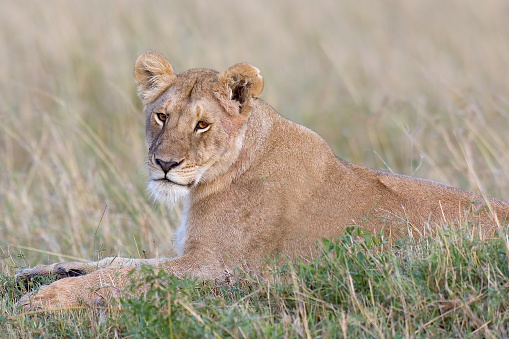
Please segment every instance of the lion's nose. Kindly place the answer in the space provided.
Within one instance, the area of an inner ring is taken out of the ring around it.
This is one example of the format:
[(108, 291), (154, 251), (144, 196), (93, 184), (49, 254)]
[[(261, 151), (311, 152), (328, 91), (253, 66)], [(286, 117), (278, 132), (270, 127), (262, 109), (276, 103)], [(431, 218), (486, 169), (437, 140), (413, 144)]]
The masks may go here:
[(166, 161), (159, 159), (155, 159), (155, 161), (161, 168), (166, 175), (171, 169), (172, 169), (176, 167), (182, 163), (182, 161), (178, 162), (172, 160), (168, 161)]

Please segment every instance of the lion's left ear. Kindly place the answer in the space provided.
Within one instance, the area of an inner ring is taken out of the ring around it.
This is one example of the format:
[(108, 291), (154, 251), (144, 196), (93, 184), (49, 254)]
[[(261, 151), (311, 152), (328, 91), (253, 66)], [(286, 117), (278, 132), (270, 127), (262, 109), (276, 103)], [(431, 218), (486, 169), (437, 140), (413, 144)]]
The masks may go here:
[(224, 72), (219, 77), (219, 85), (226, 90), (229, 99), (238, 102), (241, 106), (251, 98), (256, 98), (261, 94), (263, 87), (263, 80), (259, 70), (255, 67), (245, 63), (243, 64), (238, 64), (231, 67)]

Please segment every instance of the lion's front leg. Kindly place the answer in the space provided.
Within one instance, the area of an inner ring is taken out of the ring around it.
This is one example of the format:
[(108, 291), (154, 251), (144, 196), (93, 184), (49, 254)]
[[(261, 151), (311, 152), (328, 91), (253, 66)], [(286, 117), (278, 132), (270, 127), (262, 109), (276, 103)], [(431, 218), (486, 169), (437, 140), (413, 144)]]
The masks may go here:
[[(81, 276), (64, 278), (46, 286), (41, 287), (37, 293), (28, 293), (19, 300), (18, 305), (27, 310), (66, 308), (78, 306), (96, 306), (103, 302), (107, 304), (114, 298), (120, 297), (124, 292), (130, 281), (138, 277), (137, 271), (130, 275), (133, 262), (125, 261), (121, 267), (119, 263)], [(218, 258), (209, 254), (197, 253), (173, 259), (164, 258), (159, 268), (180, 278), (189, 277), (199, 278), (203, 280), (224, 280), (226, 268)], [(153, 265), (157, 264), (155, 259), (134, 261), (134, 266), (141, 263), (145, 263)]]

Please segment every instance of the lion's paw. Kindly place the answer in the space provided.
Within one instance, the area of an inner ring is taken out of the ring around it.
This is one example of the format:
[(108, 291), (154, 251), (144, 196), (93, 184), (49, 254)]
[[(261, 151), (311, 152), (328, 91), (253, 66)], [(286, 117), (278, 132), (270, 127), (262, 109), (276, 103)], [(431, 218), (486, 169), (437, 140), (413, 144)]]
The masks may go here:
[(88, 273), (87, 267), (84, 263), (78, 262), (62, 262), (49, 265), (40, 265), (30, 268), (24, 269), (19, 272), (15, 275), (15, 279), (26, 284), (29, 281), (36, 277), (44, 277), (54, 275), (57, 279), (61, 279), (69, 277), (74, 277), (84, 275)]
[[(104, 302), (120, 296), (122, 290), (118, 287), (119, 281), (115, 278), (118, 278), (113, 269), (104, 269), (104, 270), (93, 272), (89, 274), (77, 277), (70, 277), (55, 281), (49, 285), (42, 286), (37, 293), (29, 293), (22, 297), (18, 302), (18, 306), (25, 311), (42, 310), (48, 310), (60, 308), (71, 308), (79, 306), (84, 306), (91, 307), (100, 305)], [(130, 270), (125, 270), (124, 275), (124, 279), (127, 274)]]
[(60, 280), (49, 285), (42, 286), (37, 293), (31, 292), (23, 296), (18, 302), (18, 306), (25, 311), (46, 310), (62, 307), (68, 307), (77, 306), (80, 304), (79, 293), (74, 292), (66, 280), (72, 279), (74, 278), (68, 278)]

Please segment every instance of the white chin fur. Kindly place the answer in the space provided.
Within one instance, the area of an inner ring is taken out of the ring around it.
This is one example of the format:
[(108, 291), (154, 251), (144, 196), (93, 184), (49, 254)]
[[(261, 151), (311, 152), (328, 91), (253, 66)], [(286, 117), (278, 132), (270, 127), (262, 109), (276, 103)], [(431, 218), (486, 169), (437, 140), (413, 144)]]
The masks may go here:
[(187, 187), (181, 186), (167, 182), (161, 181), (155, 181), (151, 180), (148, 184), (147, 189), (151, 197), (158, 201), (167, 205), (172, 206), (178, 201), (185, 197), (189, 194), (189, 190)]

